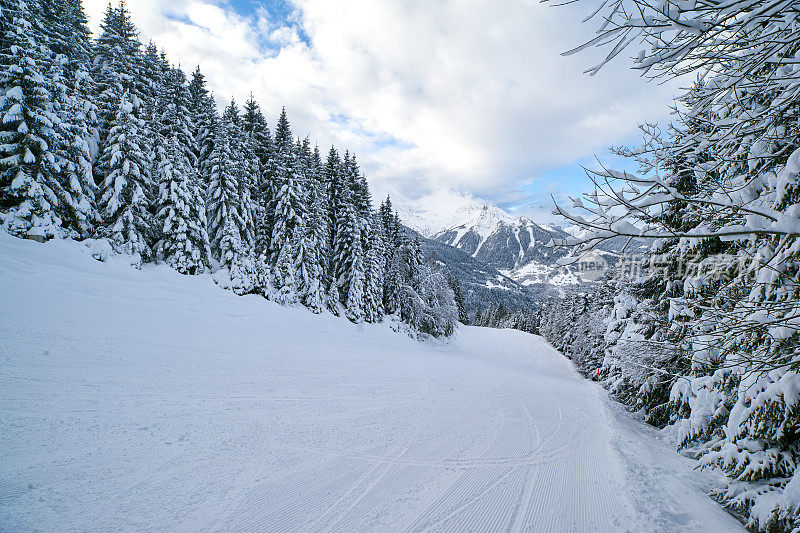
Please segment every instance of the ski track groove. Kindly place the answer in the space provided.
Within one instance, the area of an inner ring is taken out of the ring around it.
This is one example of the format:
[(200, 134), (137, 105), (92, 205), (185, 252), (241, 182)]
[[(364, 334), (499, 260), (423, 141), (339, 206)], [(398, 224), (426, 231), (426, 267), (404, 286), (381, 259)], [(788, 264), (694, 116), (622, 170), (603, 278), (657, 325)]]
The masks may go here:
[(469, 474), (475, 474), (474, 478), (466, 482), (463, 487), (453, 488), (448, 489), (443, 496), (445, 502), (454, 507), (448, 508), (443, 502), (440, 506), (444, 515), (437, 518), (430, 519), (422, 523), (414, 523), (409, 527), (409, 531), (427, 531), (439, 524), (448, 520), (470, 505), (497, 485), (503, 482), (515, 470), (511, 469), (497, 468), (499, 469), (487, 473), (495, 475), (486, 482), (486, 471), (470, 470)]

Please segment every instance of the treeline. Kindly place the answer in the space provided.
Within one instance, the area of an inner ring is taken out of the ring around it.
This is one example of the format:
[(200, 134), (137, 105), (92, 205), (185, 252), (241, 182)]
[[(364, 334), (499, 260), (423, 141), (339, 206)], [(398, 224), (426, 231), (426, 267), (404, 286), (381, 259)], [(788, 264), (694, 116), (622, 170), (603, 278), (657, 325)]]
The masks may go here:
[(572, 360), (580, 372), (592, 379), (599, 379), (606, 346), (605, 340), (606, 324), (605, 320), (610, 313), (609, 294), (610, 284), (608, 280), (593, 293), (580, 292), (566, 293), (558, 297), (549, 297), (541, 303), (538, 316), (538, 333), (544, 337), (557, 349)]
[(353, 153), (332, 148), (323, 156), (308, 138), (295, 138), (284, 109), (271, 131), (253, 95), (240, 109), (232, 99), (220, 115), (199, 66), (188, 79), (152, 42), (144, 47), (124, 3), (107, 7), (98, 38), (92, 39), (80, 0), (0, 0), (0, 225), (14, 235), (41, 240), (58, 237), (107, 239), (116, 251), (133, 256), (135, 263), (164, 262), (185, 275), (212, 271), (216, 282), (240, 294), (256, 292), (283, 304), (299, 303), (318, 313), (327, 310), (356, 322), (376, 322), (393, 313), (418, 331), (437, 336), (453, 333), (458, 313), (451, 287), (435, 266), (423, 263), (419, 244), (406, 236), (388, 199), (375, 212), (367, 183)]
[(691, 74), (695, 80), (676, 100), (670, 125), (642, 125), (643, 145), (614, 151), (638, 164), (638, 173), (603, 169), (591, 175), (596, 189), (557, 211), (586, 230), (586, 237), (570, 242), (584, 252), (611, 238), (649, 239), (650, 249), (639, 258), (624, 258), (622, 267), (592, 295), (573, 295), (542, 307), (541, 332), (552, 342), (572, 355), (583, 372), (596, 373), (613, 394), (656, 426), (669, 428), (682, 449), (695, 454), (703, 467), (722, 469), (729, 483), (713, 496), (744, 518), (750, 528), (763, 531), (797, 531), (800, 527), (800, 303), (800, 38), (798, 3), (761, 0), (745, 3), (651, 3), (633, 0), (629, 10), (616, 2), (597, 6), (598, 34), (590, 43), (609, 47), (608, 62), (633, 42), (645, 43), (632, 65), (647, 75), (666, 79)]
[(527, 309), (510, 309), (502, 302), (492, 303), (484, 309), (479, 306), (476, 310), (475, 315), (471, 323), (477, 326), (497, 328), (503, 329), (504, 328), (515, 329), (530, 333), (538, 333), (538, 317), (535, 310)]

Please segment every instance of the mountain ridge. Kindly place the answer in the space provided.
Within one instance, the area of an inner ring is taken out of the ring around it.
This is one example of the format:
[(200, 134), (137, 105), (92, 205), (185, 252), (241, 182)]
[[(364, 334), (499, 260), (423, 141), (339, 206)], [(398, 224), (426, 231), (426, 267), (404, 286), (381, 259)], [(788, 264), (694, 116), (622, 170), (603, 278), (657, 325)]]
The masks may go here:
[(579, 283), (575, 276), (570, 276), (555, 262), (569, 253), (567, 249), (547, 246), (552, 240), (570, 237), (569, 233), (559, 227), (536, 223), (526, 217), (511, 215), (499, 207), (488, 202), (476, 199), (465, 199), (464, 203), (454, 209), (438, 211), (426, 211), (414, 210), (405, 206), (398, 206), (397, 211), (403, 223), (427, 238), (457, 248), (473, 258), (497, 270), (503, 275), (524, 286), (534, 284), (547, 283), (558, 285)]

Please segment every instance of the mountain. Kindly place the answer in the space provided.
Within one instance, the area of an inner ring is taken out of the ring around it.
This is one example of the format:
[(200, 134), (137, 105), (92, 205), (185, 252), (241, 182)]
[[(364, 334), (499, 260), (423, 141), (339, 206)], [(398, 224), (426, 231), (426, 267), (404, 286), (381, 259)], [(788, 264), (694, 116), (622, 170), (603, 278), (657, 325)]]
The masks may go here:
[(536, 309), (543, 287), (535, 286), (523, 286), (491, 266), (476, 259), (459, 249), (439, 241), (427, 238), (412, 229), (407, 229), (410, 235), (418, 239), (422, 252), (426, 259), (431, 259), (438, 263), (446, 272), (458, 278), (464, 292), (467, 310), (472, 317), (477, 309), (484, 309), (493, 303), (502, 303), (507, 309)]
[(407, 225), (429, 239), (455, 247), (471, 257), (495, 269), (501, 274), (523, 285), (543, 284), (576, 284), (580, 281), (565, 269), (556, 265), (558, 259), (568, 254), (568, 249), (547, 247), (550, 240), (569, 237), (569, 233), (558, 227), (537, 224), (525, 217), (516, 217), (489, 203), (478, 200), (468, 199), (461, 206), (449, 211), (420, 211), (401, 206), (397, 210), (402, 221)]

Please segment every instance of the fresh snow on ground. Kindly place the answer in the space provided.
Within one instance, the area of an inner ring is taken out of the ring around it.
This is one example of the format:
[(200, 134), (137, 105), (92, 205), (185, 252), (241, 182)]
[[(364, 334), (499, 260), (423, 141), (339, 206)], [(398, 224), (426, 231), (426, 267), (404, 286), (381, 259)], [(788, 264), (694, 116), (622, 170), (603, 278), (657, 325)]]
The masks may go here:
[(704, 493), (718, 480), (672, 450), (657, 431), (632, 418), (595, 384), (580, 378), (566, 360), (539, 337), (517, 331), (464, 327), (449, 342), (417, 342), (383, 325), (358, 326), (341, 319), (278, 306), (256, 296), (238, 297), (215, 286), (209, 276), (185, 277), (159, 265), (133, 270), (121, 256), (98, 263), (83, 245), (62, 240), (42, 244), (0, 236), (0, 531), (138, 530), (321, 531), (401, 530), (664, 531), (734, 531), (740, 526)]

